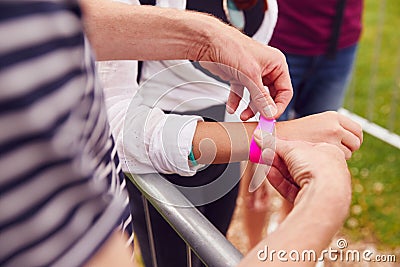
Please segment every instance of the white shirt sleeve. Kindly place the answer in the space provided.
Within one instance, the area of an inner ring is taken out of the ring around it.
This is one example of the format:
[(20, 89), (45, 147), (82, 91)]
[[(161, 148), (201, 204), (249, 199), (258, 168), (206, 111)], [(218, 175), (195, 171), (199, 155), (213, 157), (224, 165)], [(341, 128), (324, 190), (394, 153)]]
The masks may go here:
[(138, 86), (136, 81), (137, 67), (137, 61), (106, 61), (95, 63), (103, 87), (108, 116), (110, 124), (124, 172), (129, 172), (139, 174), (159, 172), (164, 173), (176, 173), (183, 176), (190, 176), (195, 174), (198, 167), (189, 166), (188, 156), (192, 147), (192, 141), (198, 122), (203, 120), (198, 116), (186, 116), (171, 114), (165, 114), (160, 108), (151, 108), (142, 104), (142, 99), (138, 93)]

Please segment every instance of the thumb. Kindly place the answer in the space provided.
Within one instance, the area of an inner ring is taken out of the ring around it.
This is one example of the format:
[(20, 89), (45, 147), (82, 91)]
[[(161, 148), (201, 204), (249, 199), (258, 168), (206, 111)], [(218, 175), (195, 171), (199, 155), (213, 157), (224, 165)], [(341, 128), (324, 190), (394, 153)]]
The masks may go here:
[(259, 147), (262, 149), (273, 148), (275, 144), (275, 138), (271, 133), (257, 129), (254, 133), (254, 139)]
[(287, 157), (290, 152), (293, 148), (293, 147), (290, 143), (292, 142), (290, 141), (282, 140), (277, 138), (276, 141), (276, 152), (280, 158), (284, 160), (285, 162), (287, 161)]
[(262, 130), (256, 130), (254, 133), (254, 139), (259, 146), (263, 149), (270, 147), (273, 142), (275, 142), (275, 152), (279, 155), (277, 156), (281, 157), (283, 160), (287, 154), (292, 150), (292, 146), (290, 145), (290, 141), (285, 141), (271, 135), (270, 133), (261, 131)]
[(248, 85), (246, 85), (250, 93), (251, 97), (251, 102), (253, 103), (260, 113), (262, 115), (267, 118), (274, 118), (274, 117), (277, 113), (277, 107), (269, 92), (268, 88), (264, 86), (262, 82), (261, 77), (257, 77), (256, 81), (250, 80)]

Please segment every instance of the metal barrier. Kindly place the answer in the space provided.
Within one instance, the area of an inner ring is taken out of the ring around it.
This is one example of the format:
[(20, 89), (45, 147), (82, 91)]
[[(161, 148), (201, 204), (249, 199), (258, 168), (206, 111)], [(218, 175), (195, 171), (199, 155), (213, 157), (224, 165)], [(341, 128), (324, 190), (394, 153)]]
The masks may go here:
[[(203, 214), (192, 205), (189, 201), (175, 186), (159, 176), (155, 174), (147, 174), (145, 175), (128, 175), (129, 178), (142, 193), (146, 205), (146, 201), (150, 202), (186, 243), (188, 247), (188, 266), (190, 266), (190, 249), (196, 254), (205, 265), (215, 267), (232, 267), (237, 266), (243, 256), (208, 220)], [(157, 266), (154, 256), (152, 265)], [(152, 243), (152, 237), (150, 236), (150, 243)], [(155, 255), (153, 249), (152, 254)]]

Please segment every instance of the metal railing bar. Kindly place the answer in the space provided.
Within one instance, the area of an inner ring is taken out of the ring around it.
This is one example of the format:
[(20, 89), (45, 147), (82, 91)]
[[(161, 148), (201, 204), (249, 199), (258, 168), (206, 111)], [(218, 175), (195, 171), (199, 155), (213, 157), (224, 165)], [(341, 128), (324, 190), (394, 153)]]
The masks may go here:
[(183, 194), (173, 185), (156, 174), (133, 175), (127, 174), (129, 178), (155, 208), (191, 248), (204, 264), (214, 267), (233, 267), (238, 265), (243, 256), (207, 219), (199, 210), (195, 208)]

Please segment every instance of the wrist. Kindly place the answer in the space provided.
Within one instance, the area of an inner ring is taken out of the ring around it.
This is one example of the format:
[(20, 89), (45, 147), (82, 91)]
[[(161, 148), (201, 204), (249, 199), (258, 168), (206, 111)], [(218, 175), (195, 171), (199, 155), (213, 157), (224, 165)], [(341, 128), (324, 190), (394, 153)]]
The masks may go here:
[[(251, 138), (249, 149), (249, 160), (254, 163), (266, 164), (262, 157), (262, 149), (256, 142), (254, 138), (254, 137)], [(275, 120), (273, 119), (267, 119), (261, 116), (258, 124), (256, 128), (256, 130), (260, 130), (268, 133), (273, 134), (275, 126)], [(270, 147), (270, 149), (275, 149)]]
[(201, 13), (202, 14), (196, 13), (194, 17), (192, 12), (186, 12), (189, 17), (191, 30), (196, 38), (191, 46), (187, 49), (187, 58), (196, 61), (210, 61), (224, 64), (221, 61), (220, 55), (225, 50), (229, 44), (229, 39), (234, 36), (239, 37), (243, 36), (237, 29), (228, 25), (212, 15)]
[(211, 15), (199, 13), (198, 12), (186, 11), (187, 23), (188, 28), (188, 32), (193, 32), (190, 35), (193, 39), (189, 41), (189, 44), (186, 48), (186, 54), (185, 58), (189, 60), (198, 61), (209, 61), (210, 56), (208, 54), (210, 53), (210, 49), (216, 45), (213, 41), (213, 35), (216, 35), (217, 30), (214, 30), (219, 26), (215, 25), (220, 23), (220, 21)]
[(293, 121), (294, 120), (290, 121), (277, 121), (275, 124), (275, 137), (282, 140), (294, 140), (298, 139), (290, 135), (292, 135), (297, 132), (299, 131), (299, 129), (294, 127), (292, 127)]

